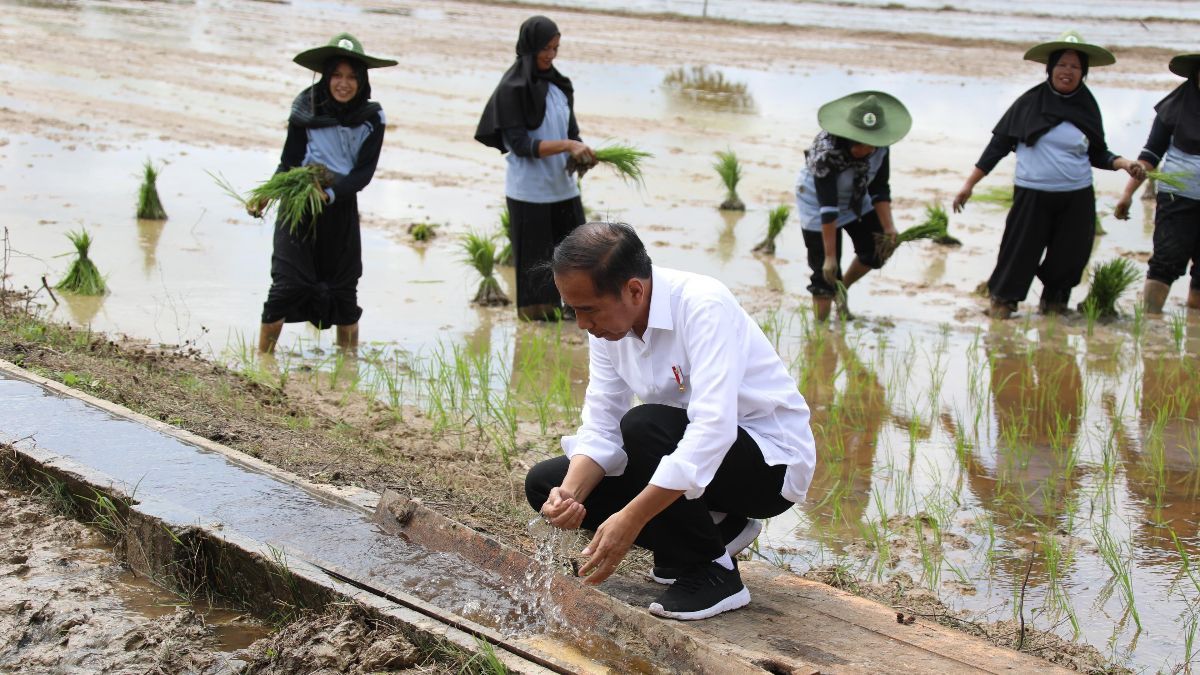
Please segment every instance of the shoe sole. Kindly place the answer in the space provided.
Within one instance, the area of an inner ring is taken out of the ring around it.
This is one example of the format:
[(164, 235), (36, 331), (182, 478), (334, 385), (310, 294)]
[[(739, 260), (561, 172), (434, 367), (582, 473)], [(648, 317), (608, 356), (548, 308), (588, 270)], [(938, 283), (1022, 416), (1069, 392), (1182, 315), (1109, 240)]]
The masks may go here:
[(675, 583), (676, 579), (674, 578), (666, 578), (657, 576), (652, 570), (648, 575), (651, 580), (657, 583), (665, 585), (671, 585)]
[(709, 618), (716, 615), (743, 607), (749, 604), (750, 596), (748, 589), (743, 586), (739, 592), (724, 599), (713, 606), (705, 609), (692, 612), (674, 612), (666, 610), (658, 603), (652, 603), (649, 607), (650, 613), (661, 617), (682, 620), (699, 620)]

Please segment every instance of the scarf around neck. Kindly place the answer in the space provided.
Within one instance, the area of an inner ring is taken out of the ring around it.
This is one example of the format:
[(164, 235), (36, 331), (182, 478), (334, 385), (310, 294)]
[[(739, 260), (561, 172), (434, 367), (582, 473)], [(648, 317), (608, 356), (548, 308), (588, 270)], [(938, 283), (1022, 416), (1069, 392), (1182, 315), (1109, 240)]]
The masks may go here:
[(1107, 149), (1101, 113), (1098, 104), (1085, 83), (1081, 82), (1078, 88), (1070, 94), (1059, 94), (1048, 79), (1025, 92), (1013, 103), (993, 129), (993, 133), (1032, 146), (1046, 133), (1062, 122), (1069, 121), (1084, 133), (1093, 147)]
[(1155, 107), (1160, 119), (1172, 132), (1172, 143), (1183, 152), (1190, 154), (1200, 154), (1200, 84), (1200, 74), (1194, 73), (1191, 77), (1162, 99)]
[(850, 206), (856, 216), (861, 215), (861, 205), (868, 187), (870, 153), (861, 159), (855, 159), (850, 150), (851, 143), (822, 130), (815, 138), (812, 146), (805, 151), (807, 168), (816, 178), (824, 178), (832, 173), (835, 176), (847, 169), (853, 170), (853, 186), (850, 198)]
[[(382, 110), (380, 104), (370, 100), (371, 89), (365, 65), (355, 59), (345, 59), (334, 57), (325, 62), (321, 79), (298, 94), (294, 100), (288, 122), (307, 128), (318, 128), (336, 126), (352, 127), (360, 125)], [(352, 66), (359, 84), (357, 93), (351, 101), (340, 103), (331, 95), (329, 84), (333, 72), (338, 64), (344, 60)]]

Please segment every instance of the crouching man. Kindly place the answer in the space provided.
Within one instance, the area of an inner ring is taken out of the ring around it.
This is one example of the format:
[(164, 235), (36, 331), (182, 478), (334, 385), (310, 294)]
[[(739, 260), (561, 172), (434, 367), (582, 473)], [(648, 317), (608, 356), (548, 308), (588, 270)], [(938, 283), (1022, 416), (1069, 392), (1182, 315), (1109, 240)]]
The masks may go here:
[(654, 266), (632, 226), (618, 223), (589, 222), (573, 231), (554, 251), (550, 266), (563, 302), (574, 309), (578, 326), (590, 333), (590, 377), (578, 432), (561, 440), (565, 455), (537, 464), (526, 477), (526, 492), (530, 504), (557, 528), (594, 530), (594, 537), (582, 553), (590, 558), (579, 570), (593, 584), (608, 578), (635, 542), (654, 553), (654, 580), (670, 585), (649, 608), (653, 614), (678, 619), (703, 619), (750, 603), (733, 557), (752, 543), (761, 529), (760, 519), (776, 516), (804, 499), (814, 471), (815, 449), (806, 402), (769, 341), (724, 285), (710, 277)]

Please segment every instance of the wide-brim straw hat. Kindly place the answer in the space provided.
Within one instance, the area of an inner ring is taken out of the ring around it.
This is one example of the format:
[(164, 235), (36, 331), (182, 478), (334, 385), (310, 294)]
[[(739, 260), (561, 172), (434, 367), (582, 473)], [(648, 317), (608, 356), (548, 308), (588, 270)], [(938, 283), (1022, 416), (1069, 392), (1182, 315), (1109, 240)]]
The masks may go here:
[(1200, 53), (1189, 53), (1174, 56), (1169, 63), (1169, 70), (1175, 74), (1185, 78), (1190, 78), (1195, 74), (1200, 63)]
[(912, 118), (905, 106), (895, 96), (879, 91), (864, 91), (854, 93), (824, 104), (818, 111), (818, 122), (821, 128), (833, 135), (877, 147), (887, 147), (901, 140), (911, 130)]
[(1070, 30), (1063, 33), (1055, 40), (1039, 44), (1029, 49), (1024, 56), (1025, 60), (1048, 64), (1051, 55), (1056, 51), (1070, 49), (1087, 55), (1089, 67), (1101, 67), (1116, 64), (1116, 57), (1105, 48), (1085, 42), (1081, 35), (1077, 31)]
[(370, 56), (365, 53), (361, 42), (351, 34), (343, 32), (332, 37), (326, 45), (304, 51), (294, 56), (294, 62), (308, 69), (319, 73), (323, 72), (323, 67), (328, 58), (337, 56), (356, 59), (364, 63), (367, 69), (398, 65), (397, 61), (389, 59)]

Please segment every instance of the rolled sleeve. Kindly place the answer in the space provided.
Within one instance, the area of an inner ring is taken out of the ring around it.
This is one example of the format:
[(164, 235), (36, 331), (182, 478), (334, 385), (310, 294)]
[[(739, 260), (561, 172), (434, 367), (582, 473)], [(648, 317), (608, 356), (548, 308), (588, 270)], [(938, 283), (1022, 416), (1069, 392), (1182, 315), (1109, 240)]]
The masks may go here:
[(683, 437), (673, 453), (663, 458), (649, 483), (666, 489), (682, 490), (689, 500), (702, 496), (737, 437), (738, 393), (745, 372), (746, 353), (743, 322), (738, 321), (734, 311), (740, 311), (731, 295), (725, 300), (706, 300), (703, 306), (689, 309), (681, 313), (688, 318), (688, 325), (680, 327), (691, 372), (687, 374), (692, 389), (687, 408), (689, 422)]
[(606, 476), (618, 476), (624, 473), (628, 460), (624, 450), (620, 429), (620, 420), (632, 405), (632, 391), (615, 370), (609, 357), (606, 343), (596, 338), (589, 338), (589, 382), (581, 415), (582, 423), (576, 435), (562, 437), (561, 446), (568, 458), (581, 454), (590, 458), (603, 468)]

